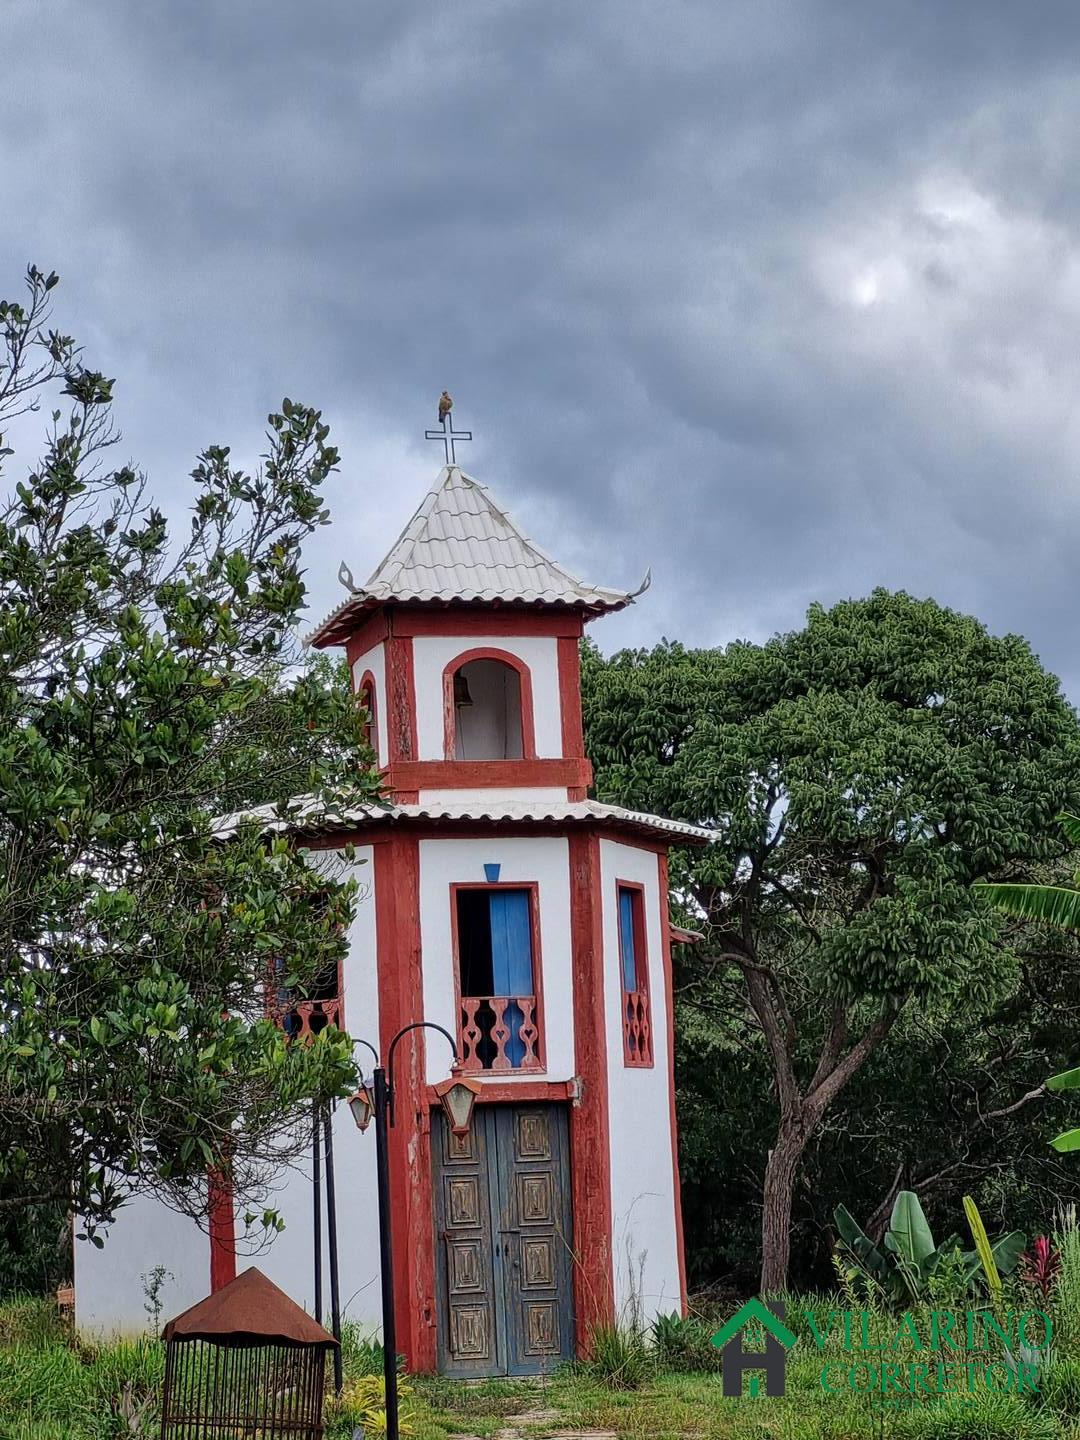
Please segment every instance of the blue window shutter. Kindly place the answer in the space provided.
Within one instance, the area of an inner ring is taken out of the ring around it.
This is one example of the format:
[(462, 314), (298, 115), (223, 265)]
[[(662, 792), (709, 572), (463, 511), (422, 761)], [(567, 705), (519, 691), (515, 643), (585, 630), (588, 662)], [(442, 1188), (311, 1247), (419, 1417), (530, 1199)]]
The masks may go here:
[[(534, 988), (531, 923), (528, 892), (523, 890), (500, 889), (490, 892), (490, 907), (493, 982), (495, 995), (512, 996), (532, 995)], [(520, 1028), (524, 1020), (524, 1013), (519, 1006), (508, 1006), (505, 1017), (510, 1034), (504, 1051), (513, 1068), (520, 1066), (526, 1054), (525, 1044), (520, 1038)]]
[(638, 990), (634, 905), (635, 893), (629, 889), (620, 887), (618, 893), (619, 927), (619, 937), (623, 990), (629, 992)]
[(492, 960), (494, 993), (498, 995), (528, 995), (533, 993), (533, 970), (532, 941), (528, 891), (500, 888), (491, 892), (490, 905)]

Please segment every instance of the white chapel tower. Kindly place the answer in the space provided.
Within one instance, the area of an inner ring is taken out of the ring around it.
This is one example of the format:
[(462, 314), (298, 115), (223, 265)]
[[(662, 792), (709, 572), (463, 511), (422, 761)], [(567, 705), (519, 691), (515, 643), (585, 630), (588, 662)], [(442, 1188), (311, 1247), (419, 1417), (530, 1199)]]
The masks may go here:
[[(464, 1066), (483, 1086), (470, 1134), (458, 1138), (446, 1128), (433, 1086), (447, 1076), (448, 1048), (420, 1029), (401, 1042), (395, 1059), (396, 1119), (390, 1134), (398, 1340), (410, 1368), (464, 1376), (539, 1373), (587, 1346), (592, 1327), (635, 1310), (645, 1318), (682, 1308), (685, 1298), (672, 1061), (672, 995), (666, 859), (669, 845), (707, 843), (708, 831), (588, 799), (592, 773), (583, 743), (578, 651), (585, 624), (632, 602), (630, 593), (586, 585), (563, 569), (520, 531), (485, 487), (448, 462), (380, 566), (309, 637), (314, 648), (344, 647), (355, 689), (367, 706), (389, 807), (371, 807), (334, 832), (302, 837), (313, 848), (355, 847), (363, 888), (338, 995), (304, 1005), (381, 1044), (414, 1020), (434, 1021), (455, 1035)], [(183, 1280), (169, 1309), (197, 1299), (234, 1272), (232, 1201), (219, 1196), (209, 1242), (191, 1224), (142, 1199), (122, 1212), (102, 1252), (79, 1255), (75, 1313), (84, 1329), (134, 1329), (144, 1321), (138, 1275), (156, 1263)], [(373, 1146), (339, 1106), (333, 1121), (344, 1314), (376, 1329), (380, 1315)], [(298, 1302), (313, 1307), (311, 1179), (290, 1171), (274, 1199), (288, 1226), (257, 1265)]]

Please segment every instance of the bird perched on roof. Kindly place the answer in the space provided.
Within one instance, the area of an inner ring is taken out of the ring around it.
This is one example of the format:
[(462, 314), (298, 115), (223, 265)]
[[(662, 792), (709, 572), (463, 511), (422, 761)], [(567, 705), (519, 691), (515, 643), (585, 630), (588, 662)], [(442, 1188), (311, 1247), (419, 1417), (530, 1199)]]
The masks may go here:
[(451, 412), (453, 403), (452, 399), (448, 392), (444, 390), (440, 397), (438, 409), (438, 417), (440, 424), (444, 422), (446, 418)]

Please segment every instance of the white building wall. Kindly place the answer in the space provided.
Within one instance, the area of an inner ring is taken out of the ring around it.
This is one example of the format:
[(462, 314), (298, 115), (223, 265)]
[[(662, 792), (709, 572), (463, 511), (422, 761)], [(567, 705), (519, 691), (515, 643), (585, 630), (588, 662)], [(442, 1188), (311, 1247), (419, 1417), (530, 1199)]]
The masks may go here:
[(499, 787), (485, 787), (481, 790), (472, 790), (460, 788), (434, 789), (423, 789), (418, 792), (418, 803), (422, 806), (435, 807), (444, 805), (467, 807), (471, 801), (476, 808), (476, 813), (484, 813), (485, 808), (494, 807), (505, 804), (536, 806), (548, 804), (565, 807), (567, 800), (567, 787), (536, 786), (511, 788)]
[[(374, 1129), (360, 1134), (345, 1103), (338, 1104), (333, 1119), (333, 1129), (342, 1315), (375, 1332), (380, 1328), (379, 1259)], [(308, 1312), (314, 1309), (313, 1206), (311, 1151), (286, 1171), (267, 1203), (279, 1209), (287, 1225), (252, 1262)], [(378, 1048), (379, 1026), (373, 847), (358, 846), (352, 873), (361, 887), (343, 971), (346, 1028), (353, 1036), (368, 1039)], [(330, 1302), (328, 1244), (324, 1192), (323, 1205), (323, 1291), (324, 1323), (328, 1323)], [(357, 1057), (367, 1075), (373, 1063), (367, 1050), (358, 1046)], [(357, 676), (375, 667), (365, 660)], [(238, 1270), (246, 1262), (238, 1255)]]
[(413, 656), (417, 719), (418, 760), (444, 760), (444, 737), (443, 672), (447, 664), (459, 655), (476, 648), (493, 648), (512, 654), (529, 668), (532, 687), (536, 752), (537, 758), (561, 758), (562, 744), (557, 638), (547, 636), (485, 636), (481, 634), (474, 637), (454, 636), (418, 636), (413, 639)]
[[(207, 1296), (210, 1280), (210, 1242), (205, 1230), (151, 1198), (139, 1197), (121, 1210), (100, 1251), (84, 1242), (76, 1246), (75, 1286), (77, 1327), (84, 1333), (133, 1334), (147, 1329), (143, 1275), (163, 1264), (172, 1277), (161, 1290), (163, 1320), (171, 1317)], [(360, 1135), (345, 1104), (338, 1105), (333, 1122), (342, 1314), (375, 1331), (379, 1328), (380, 1306), (374, 1130)], [(284, 1169), (271, 1194), (251, 1208), (275, 1207), (280, 1211), (286, 1228), (259, 1248), (244, 1239), (244, 1201), (238, 1199), (236, 1272), (254, 1264), (309, 1312), (314, 1302), (311, 1159), (310, 1144), (303, 1159)], [(346, 1025), (352, 1034), (378, 1042), (378, 1003), (372, 846), (358, 847), (352, 872), (362, 886), (343, 969)], [(328, 1257), (324, 1249), (324, 1320), (328, 1322), (330, 1293)], [(310, 1135), (310, 1121), (301, 1122)], [(326, 1243), (325, 1204), (323, 1234)]]
[(385, 668), (385, 646), (380, 642), (362, 654), (352, 666), (352, 686), (354, 693), (358, 692), (361, 680), (366, 672), (370, 671), (374, 681), (375, 693), (377, 757), (380, 767), (389, 764), (387, 695)]
[(152, 1322), (146, 1310), (146, 1277), (159, 1264), (168, 1272), (159, 1291), (162, 1322), (204, 1298), (210, 1288), (209, 1238), (189, 1219), (174, 1212), (152, 1197), (138, 1196), (122, 1208), (115, 1223), (107, 1231), (103, 1250), (83, 1240), (75, 1243), (75, 1321), (80, 1332), (90, 1337), (148, 1333)]
[[(609, 1088), (613, 1261), (617, 1315), (628, 1318), (639, 1303), (645, 1320), (681, 1307), (669, 1085), (668, 1027), (658, 865), (656, 853), (606, 839), (600, 845), (602, 883), (606, 1030)], [(627, 1067), (624, 1061), (616, 887), (619, 880), (643, 884), (654, 1061), (652, 1068)]]
[[(420, 841), (420, 911), (425, 1019), (439, 1023), (456, 1036), (457, 1025), (450, 886), (456, 883), (484, 883), (484, 863), (501, 865), (500, 882), (537, 883), (546, 1057), (547, 1067), (542, 1077), (536, 1072), (498, 1074), (499, 1081), (547, 1079), (561, 1082), (574, 1076), (573, 993), (570, 929), (569, 854), (567, 840), (561, 836), (500, 837), (497, 833), (488, 839), (435, 839)], [(447, 1076), (450, 1057), (446, 1045), (430, 1034), (426, 1042), (428, 1082), (437, 1083)]]

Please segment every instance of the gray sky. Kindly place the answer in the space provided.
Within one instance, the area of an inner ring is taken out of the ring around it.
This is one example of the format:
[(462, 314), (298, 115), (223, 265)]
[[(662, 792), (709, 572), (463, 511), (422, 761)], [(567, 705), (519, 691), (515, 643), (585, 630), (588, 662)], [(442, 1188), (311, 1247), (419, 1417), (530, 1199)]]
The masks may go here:
[(1074, 0), (904, 0), (571, 0), (466, 0), (433, 5), (404, 0), (106, 0), (0, 0), (0, 294), (14, 295), (27, 260), (62, 272), (58, 317), (117, 385), (125, 452), (149, 471), (157, 497), (178, 510), (196, 451), (217, 441), (253, 458), (266, 413), (285, 394), (322, 406), (344, 458), (329, 498), (336, 520), (309, 548), (313, 619), (339, 600), (338, 559), (366, 576), (430, 484), (442, 451), (421, 439), (445, 385), (477, 441), (458, 455), (542, 545), (594, 583), (634, 585), (651, 563), (655, 585), (641, 603), (593, 630), (604, 649), (670, 636), (705, 645), (797, 627), (808, 604), (899, 586), (976, 613), (997, 631), (1020, 630), (1080, 698), (1075, 576), (1080, 538), (1080, 84), (1080, 10)]

